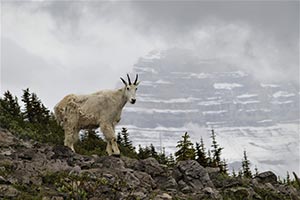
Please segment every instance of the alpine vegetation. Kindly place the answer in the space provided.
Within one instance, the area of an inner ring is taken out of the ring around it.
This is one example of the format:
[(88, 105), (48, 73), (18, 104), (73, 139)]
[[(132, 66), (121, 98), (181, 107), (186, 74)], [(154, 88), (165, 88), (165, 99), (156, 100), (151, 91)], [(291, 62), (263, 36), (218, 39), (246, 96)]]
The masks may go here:
[(121, 79), (125, 86), (116, 90), (105, 90), (86, 95), (79, 95), (71, 94), (66, 96), (55, 106), (54, 110), (57, 121), (63, 128), (65, 133), (64, 145), (69, 147), (75, 152), (74, 145), (79, 138), (79, 131), (82, 129), (100, 128), (104, 135), (107, 142), (106, 152), (110, 155), (121, 155), (116, 141), (115, 128), (116, 124), (120, 121), (122, 110), (126, 103), (129, 102), (133, 105), (136, 101), (136, 95), (137, 87), (139, 84), (137, 74), (135, 80), (132, 84), (128, 74), (127, 73), (128, 83), (122, 78)]

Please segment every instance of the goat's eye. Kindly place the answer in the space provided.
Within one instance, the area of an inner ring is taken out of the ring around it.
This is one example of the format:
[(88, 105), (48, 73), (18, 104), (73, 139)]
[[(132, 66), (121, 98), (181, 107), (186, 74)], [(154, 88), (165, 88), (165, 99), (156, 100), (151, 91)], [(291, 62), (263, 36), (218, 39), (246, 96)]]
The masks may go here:
[(129, 87), (127, 87), (127, 90), (129, 90)]
[(138, 88), (135, 88), (136, 92)]

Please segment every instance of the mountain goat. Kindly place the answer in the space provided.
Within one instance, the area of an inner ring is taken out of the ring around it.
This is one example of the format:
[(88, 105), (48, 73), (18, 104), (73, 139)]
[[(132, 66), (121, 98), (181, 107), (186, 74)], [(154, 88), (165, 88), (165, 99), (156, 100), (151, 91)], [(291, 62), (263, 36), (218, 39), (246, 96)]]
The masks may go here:
[(64, 97), (54, 108), (54, 110), (57, 122), (63, 127), (65, 134), (64, 145), (70, 147), (74, 152), (74, 145), (79, 138), (79, 132), (81, 129), (94, 128), (98, 128), (99, 126), (104, 135), (107, 142), (106, 152), (110, 155), (120, 155), (120, 151), (116, 142), (115, 127), (121, 118), (121, 113), (123, 108), (128, 101), (133, 105), (136, 101), (136, 91), (139, 83), (137, 74), (135, 80), (132, 85), (129, 75), (127, 73), (128, 83), (122, 78), (121, 79), (125, 86), (120, 89), (99, 91), (95, 93), (87, 95), (79, 95), (71, 94)]

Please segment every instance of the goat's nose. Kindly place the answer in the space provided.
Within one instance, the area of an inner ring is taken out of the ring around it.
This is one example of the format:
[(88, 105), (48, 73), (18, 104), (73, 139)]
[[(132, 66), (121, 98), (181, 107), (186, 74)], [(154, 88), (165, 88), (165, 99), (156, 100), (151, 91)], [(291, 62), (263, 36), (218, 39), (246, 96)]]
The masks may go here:
[(131, 102), (133, 105), (136, 101), (136, 99), (132, 99)]

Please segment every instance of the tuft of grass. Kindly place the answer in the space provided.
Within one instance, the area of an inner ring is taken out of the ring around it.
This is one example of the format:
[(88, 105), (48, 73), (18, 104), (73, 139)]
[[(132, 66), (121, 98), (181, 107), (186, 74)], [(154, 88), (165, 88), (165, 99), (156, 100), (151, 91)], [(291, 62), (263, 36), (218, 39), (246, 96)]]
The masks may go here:
[(1, 161), (0, 162), (0, 176), (4, 176), (5, 177), (10, 174), (13, 173), (14, 169), (14, 167), (13, 163), (7, 160), (3, 160)]

